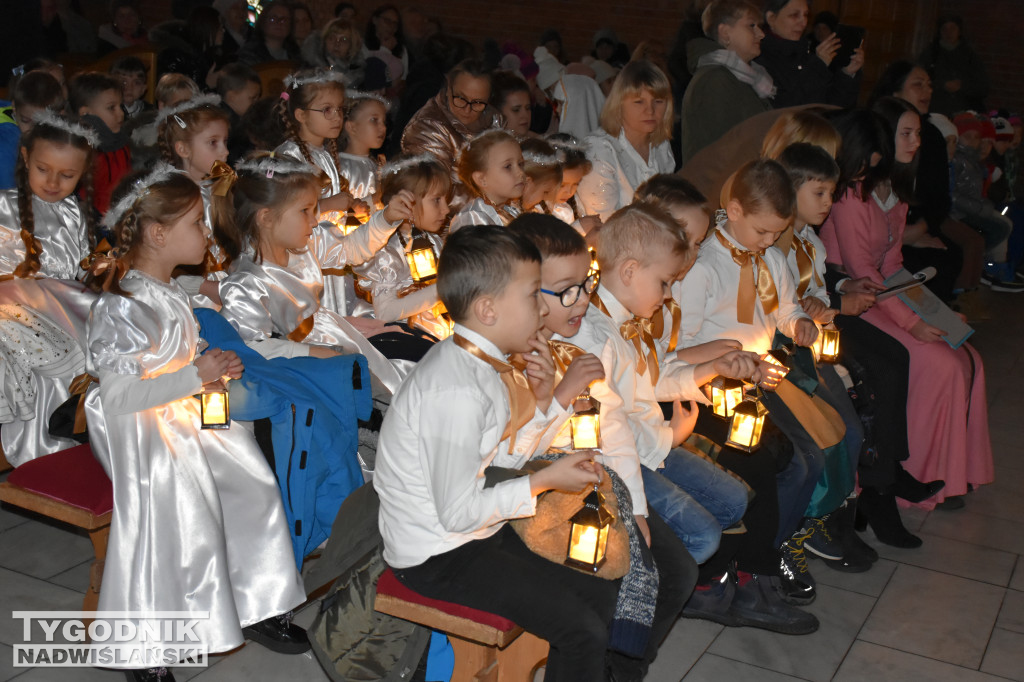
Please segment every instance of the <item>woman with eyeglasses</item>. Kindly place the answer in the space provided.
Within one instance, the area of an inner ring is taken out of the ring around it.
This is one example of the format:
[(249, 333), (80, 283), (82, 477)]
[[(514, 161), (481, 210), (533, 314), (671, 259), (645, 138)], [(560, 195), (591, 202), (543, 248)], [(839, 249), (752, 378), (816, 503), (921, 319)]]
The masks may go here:
[(664, 73), (651, 62), (641, 60), (628, 63), (617, 76), (600, 115), (601, 127), (586, 138), (585, 142), (593, 168), (580, 182), (577, 193), (587, 215), (598, 215), (603, 220), (619, 209), (631, 203), (636, 188), (656, 174), (673, 172), (676, 164), (670, 146), (673, 112), (670, 83)]
[(296, 60), (299, 53), (298, 47), (291, 38), (292, 20), (292, 9), (284, 2), (272, 2), (264, 5), (256, 21), (253, 35), (241, 49), (238, 56), (242, 63), (253, 66), (266, 62), (288, 60)]
[(401, 140), (402, 153), (411, 155), (427, 153), (440, 160), (452, 174), (455, 192), (451, 205), (455, 211), (466, 201), (466, 195), (455, 173), (456, 158), (459, 150), (468, 139), (489, 128), (505, 126), (503, 117), (488, 104), (491, 93), (491, 74), (479, 60), (464, 60), (451, 69), (447, 75), (443, 89), (414, 114), (404, 129)]
[(339, 18), (328, 23), (321, 31), (312, 33), (303, 44), (301, 50), (303, 67), (322, 68), (343, 74), (346, 87), (357, 87), (362, 83), (365, 73), (365, 60), (362, 53), (363, 44), (362, 39), (353, 23), (346, 19)]

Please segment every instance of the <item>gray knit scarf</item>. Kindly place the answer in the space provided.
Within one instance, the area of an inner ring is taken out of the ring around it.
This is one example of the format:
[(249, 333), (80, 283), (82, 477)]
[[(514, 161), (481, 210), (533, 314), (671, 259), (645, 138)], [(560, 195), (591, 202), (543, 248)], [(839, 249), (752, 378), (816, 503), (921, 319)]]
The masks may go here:
[(698, 68), (710, 65), (717, 65), (724, 66), (740, 81), (752, 87), (761, 99), (774, 98), (776, 91), (772, 78), (765, 68), (759, 64), (743, 62), (737, 53), (726, 49), (719, 49), (702, 55), (698, 61)]

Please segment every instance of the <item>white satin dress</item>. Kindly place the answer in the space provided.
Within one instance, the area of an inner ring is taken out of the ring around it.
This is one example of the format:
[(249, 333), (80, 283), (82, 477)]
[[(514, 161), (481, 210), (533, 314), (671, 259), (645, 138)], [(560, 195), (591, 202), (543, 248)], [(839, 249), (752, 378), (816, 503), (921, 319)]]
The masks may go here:
[(201, 336), (186, 293), (176, 282), (164, 283), (138, 271), (129, 271), (120, 284), (132, 297), (104, 293), (95, 304), (88, 325), (89, 369), (101, 379), (87, 393), (86, 412), (93, 451), (113, 482), (114, 507), (98, 609), (106, 611), (209, 611), (209, 620), (200, 620), (195, 631), (210, 653), (229, 651), (244, 642), (240, 628), (289, 611), (304, 601), (305, 593), (295, 562), (286, 519), (276, 479), (250, 432), (235, 422), (227, 430), (201, 430), (199, 401), (194, 397), (203, 387), (193, 362)]
[[(41, 364), (27, 375), (27, 381), (10, 381), (13, 375), (6, 359), (0, 358), (0, 374), (6, 377), (1, 401), (15, 409), (4, 410), (0, 420), (0, 439), (6, 458), (15, 467), (34, 458), (78, 445), (75, 441), (50, 435), (48, 429), (49, 415), (69, 398), (68, 388), (73, 378), (85, 370), (84, 355), (79, 348), (85, 321), (95, 296), (76, 281), (83, 273), (79, 263), (89, 252), (87, 224), (74, 195), (57, 202), (47, 202), (32, 196), (34, 234), (41, 244), (40, 268), (35, 277), (27, 279), (9, 279), (0, 283), (0, 303), (9, 314), (0, 315), (0, 341), (5, 347), (3, 355), (14, 357), (24, 345), (23, 333), (33, 329), (41, 332), (33, 349), (51, 355), (55, 361)], [(25, 258), (17, 189), (0, 191), (0, 275), (11, 275)], [(19, 307), (28, 326), (21, 326), (14, 314)]]
[[(286, 267), (259, 260), (253, 253), (245, 253), (236, 261), (232, 274), (221, 283), (222, 315), (233, 325), (247, 345), (268, 358), (306, 356), (310, 345), (337, 347), (345, 353), (360, 353), (366, 356), (371, 373), (393, 394), (403, 377), (412, 368), (401, 361), (389, 361), (341, 315), (322, 304), (324, 279), (321, 268), (341, 268), (366, 262), (383, 246), (399, 223), (391, 224), (383, 218), (383, 211), (377, 211), (367, 223), (348, 235), (337, 238), (331, 233), (316, 229), (303, 252), (292, 252)], [(286, 338), (312, 316), (313, 327), (300, 342)]]

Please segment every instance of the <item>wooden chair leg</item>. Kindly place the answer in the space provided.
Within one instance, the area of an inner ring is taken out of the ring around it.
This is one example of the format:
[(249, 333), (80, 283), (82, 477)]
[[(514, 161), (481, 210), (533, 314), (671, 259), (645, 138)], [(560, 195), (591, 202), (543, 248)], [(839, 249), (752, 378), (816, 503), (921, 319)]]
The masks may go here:
[(90, 568), (90, 579), (83, 603), (83, 611), (97, 611), (98, 599), (102, 583), (102, 578), (110, 529), (109, 525), (103, 527), (90, 532), (89, 536), (94, 548), (95, 557)]
[(547, 661), (549, 646), (548, 642), (525, 631), (504, 649), (499, 649), (496, 654), (498, 666), (498, 682), (532, 682), (536, 671)]
[(474, 642), (449, 634), (449, 640), (453, 649), (455, 664), (450, 682), (497, 682), (498, 674), (496, 656), (496, 647), (491, 647)]

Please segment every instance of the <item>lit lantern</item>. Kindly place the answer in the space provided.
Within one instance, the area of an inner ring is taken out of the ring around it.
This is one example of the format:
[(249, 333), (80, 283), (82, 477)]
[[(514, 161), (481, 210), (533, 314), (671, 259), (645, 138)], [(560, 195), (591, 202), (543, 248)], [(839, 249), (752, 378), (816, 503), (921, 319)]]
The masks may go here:
[(735, 407), (730, 425), (728, 437), (724, 444), (747, 452), (753, 452), (759, 448), (762, 431), (767, 411), (760, 401), (756, 400), (745, 400)]
[(766, 388), (773, 389), (785, 378), (789, 370), (784, 363), (789, 354), (785, 347), (767, 352), (761, 359), (765, 362), (766, 373), (762, 380), (761, 385)]
[(743, 401), (744, 387), (744, 382), (734, 379), (718, 376), (708, 384), (709, 397), (711, 401), (714, 414), (719, 417), (726, 419), (730, 418), (736, 405)]
[(412, 278), (415, 284), (426, 284), (432, 282), (437, 276), (437, 261), (432, 244), (426, 234), (414, 228), (411, 244), (406, 256)]
[(586, 496), (583, 507), (570, 519), (569, 544), (565, 564), (580, 569), (597, 572), (605, 561), (609, 533), (615, 518), (604, 506), (604, 497), (595, 484), (593, 491)]
[(591, 247), (588, 250), (590, 257), (591, 261), (590, 266), (590, 272), (594, 273), (596, 272), (600, 272), (600, 267), (597, 258), (596, 250)]
[(586, 449), (597, 450), (601, 448), (599, 414), (599, 402), (588, 394), (578, 397), (573, 403), (574, 414), (570, 418), (570, 425), (572, 445), (573, 450), (581, 450)]
[(229, 396), (226, 388), (207, 390), (200, 394), (202, 429), (228, 429), (230, 425)]
[(821, 329), (813, 347), (814, 355), (819, 361), (833, 363), (837, 361), (839, 350), (839, 345), (840, 331), (832, 324), (828, 324)]

